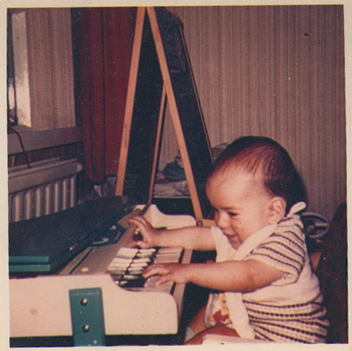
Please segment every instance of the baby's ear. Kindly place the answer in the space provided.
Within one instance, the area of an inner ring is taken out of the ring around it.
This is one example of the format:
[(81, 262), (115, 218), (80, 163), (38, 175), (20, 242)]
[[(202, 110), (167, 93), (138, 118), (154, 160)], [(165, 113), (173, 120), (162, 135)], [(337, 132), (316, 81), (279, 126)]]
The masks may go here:
[(276, 196), (278, 197), (275, 197), (270, 200), (269, 209), (269, 223), (272, 224), (278, 223), (284, 216), (286, 211), (286, 202), (283, 198)]

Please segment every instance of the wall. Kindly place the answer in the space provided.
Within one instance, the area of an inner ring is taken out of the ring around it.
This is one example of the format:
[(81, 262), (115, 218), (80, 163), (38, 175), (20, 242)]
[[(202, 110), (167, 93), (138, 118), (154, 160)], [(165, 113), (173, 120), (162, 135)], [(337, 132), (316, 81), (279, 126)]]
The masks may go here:
[[(289, 151), (307, 186), (309, 201), (308, 209), (324, 214), (330, 219), (340, 202), (346, 201), (346, 150), (345, 127), (344, 69), (343, 6), (222, 6), (218, 7), (171, 7), (167, 8), (178, 14), (183, 22), (186, 41), (210, 140), (212, 146), (225, 142), (229, 142), (242, 135), (264, 135), (274, 138)], [(173, 159), (177, 151), (174, 133), (167, 118), (161, 160)]]

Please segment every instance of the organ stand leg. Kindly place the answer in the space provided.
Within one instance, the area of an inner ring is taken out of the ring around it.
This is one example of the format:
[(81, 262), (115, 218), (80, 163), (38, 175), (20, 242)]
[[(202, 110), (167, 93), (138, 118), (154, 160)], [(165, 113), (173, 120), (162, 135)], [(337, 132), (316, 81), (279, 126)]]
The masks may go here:
[(74, 289), (69, 291), (72, 323), (74, 346), (101, 346), (105, 345), (105, 337), (104, 318), (102, 300), (102, 292), (100, 288), (91, 288), (87, 289)]

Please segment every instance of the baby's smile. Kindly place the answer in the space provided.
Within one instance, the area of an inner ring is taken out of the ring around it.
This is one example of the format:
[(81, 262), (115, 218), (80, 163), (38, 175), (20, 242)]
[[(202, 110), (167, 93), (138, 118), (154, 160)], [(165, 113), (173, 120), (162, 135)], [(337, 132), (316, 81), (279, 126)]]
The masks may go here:
[(229, 233), (223, 232), (232, 246), (233, 247), (236, 249), (241, 245), (241, 243), (237, 234), (233, 232)]

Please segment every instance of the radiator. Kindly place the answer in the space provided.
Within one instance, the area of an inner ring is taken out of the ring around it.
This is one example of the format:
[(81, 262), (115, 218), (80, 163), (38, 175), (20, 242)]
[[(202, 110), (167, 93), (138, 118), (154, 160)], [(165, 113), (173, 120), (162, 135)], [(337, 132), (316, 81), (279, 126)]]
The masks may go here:
[(15, 222), (20, 220), (34, 218), (67, 209), (76, 205), (76, 191), (77, 175), (82, 169), (82, 164), (75, 159), (61, 161), (59, 158), (52, 158), (47, 160), (32, 163), (30, 168), (26, 165), (12, 167), (8, 169), (8, 180), (9, 222)]

